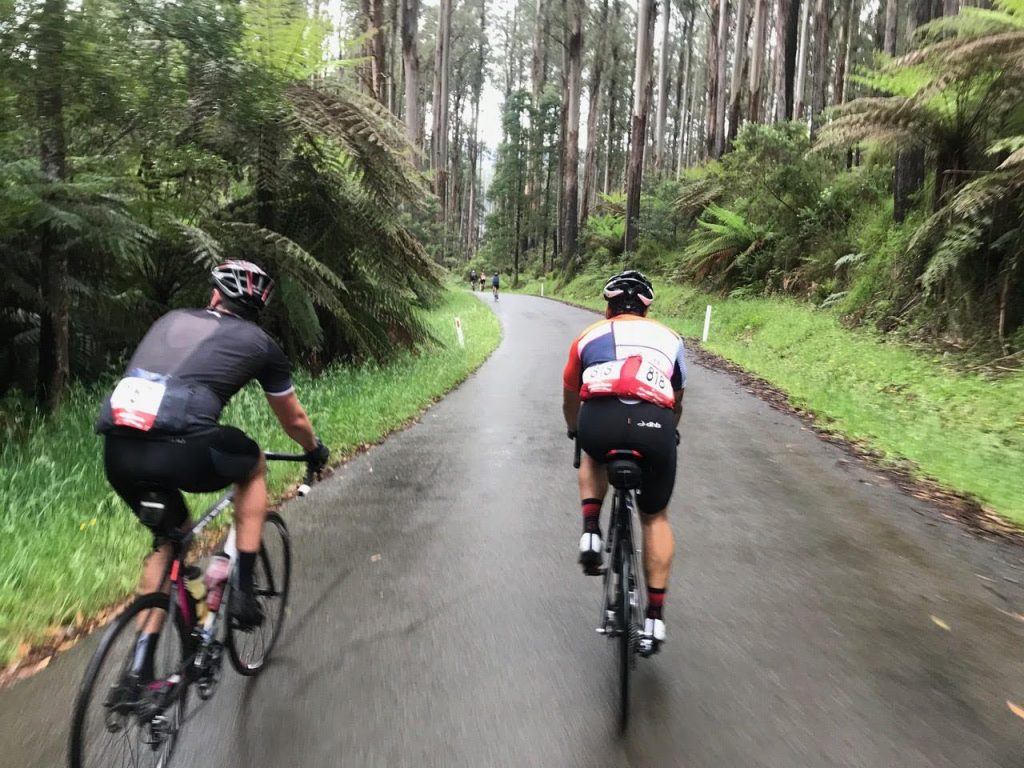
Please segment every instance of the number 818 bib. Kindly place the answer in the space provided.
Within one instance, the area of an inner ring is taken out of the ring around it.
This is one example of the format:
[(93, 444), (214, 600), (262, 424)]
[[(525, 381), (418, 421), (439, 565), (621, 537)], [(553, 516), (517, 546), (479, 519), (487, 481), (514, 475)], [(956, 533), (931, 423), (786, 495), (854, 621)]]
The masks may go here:
[(595, 397), (612, 396), (641, 399), (670, 409), (674, 404), (674, 394), (670, 377), (656, 366), (636, 355), (625, 359), (612, 361), (591, 366), (584, 371), (582, 379), (583, 383), (580, 394), (582, 400), (587, 400)]

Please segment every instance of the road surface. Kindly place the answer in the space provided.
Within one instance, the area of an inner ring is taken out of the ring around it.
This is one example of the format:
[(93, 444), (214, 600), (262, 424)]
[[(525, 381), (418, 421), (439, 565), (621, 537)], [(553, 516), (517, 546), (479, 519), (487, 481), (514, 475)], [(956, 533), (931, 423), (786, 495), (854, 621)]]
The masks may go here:
[[(1024, 762), (1024, 721), (1011, 713), (1007, 699), (1024, 704), (1024, 624), (1010, 614), (1024, 611), (1021, 551), (972, 536), (804, 428), (799, 420), (772, 409), (725, 375), (693, 366), (688, 389), (679, 476), (671, 510), (681, 549), (667, 598), (669, 640), (660, 656), (640, 664), (631, 732), (621, 739), (615, 732), (615, 671), (612, 644), (596, 634), (600, 582), (582, 576), (574, 563), (579, 521), (571, 455), (560, 415), (560, 370), (569, 342), (593, 315), (539, 298), (505, 295), (495, 308), (505, 327), (503, 344), (478, 373), (406, 431), (346, 465), (308, 498), (286, 506), (297, 558), (292, 607), (277, 656), (262, 677), (249, 682), (228, 671), (216, 695), (190, 722), (175, 764), (197, 768), (267, 768), (361, 766), (679, 766), (709, 768), (864, 766), (870, 768), (1020, 768)], [(71, 699), (94, 639), (56, 659), (45, 672), (0, 693), (0, 765), (9, 768), (61, 766)]]

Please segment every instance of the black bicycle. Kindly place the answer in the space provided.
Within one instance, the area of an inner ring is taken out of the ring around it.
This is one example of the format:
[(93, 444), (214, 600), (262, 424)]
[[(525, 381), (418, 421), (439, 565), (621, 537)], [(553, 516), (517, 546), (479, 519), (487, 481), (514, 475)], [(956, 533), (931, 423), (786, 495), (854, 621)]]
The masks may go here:
[[(105, 631), (86, 671), (74, 704), (68, 755), (70, 768), (104, 768), (119, 766), (166, 768), (169, 764), (185, 720), (189, 691), (194, 685), (201, 700), (209, 700), (219, 681), (225, 649), (235, 671), (248, 676), (260, 673), (280, 635), (290, 586), (291, 554), (288, 529), (278, 512), (269, 513), (263, 527), (261, 548), (254, 570), (254, 592), (264, 612), (264, 622), (255, 629), (242, 629), (227, 619), (235, 581), (234, 562), (226, 570), (227, 581), (212, 588), (209, 595), (199, 594), (200, 572), (196, 566), (186, 566), (187, 554), (196, 537), (233, 502), (233, 489), (220, 497), (189, 530), (166, 531), (159, 526), (163, 515), (177, 501), (165, 491), (155, 490), (143, 500), (140, 518), (171, 542), (172, 551), (163, 576), (164, 591), (138, 596)], [(308, 461), (305, 455), (266, 453), (267, 461)], [(298, 489), (299, 495), (307, 495), (315, 470), (307, 464), (306, 478)], [(229, 554), (234, 550), (235, 525), (231, 526), (223, 546)], [(155, 642), (155, 649), (143, 647), (140, 642)]]
[[(619, 676), (619, 726), (623, 733), (628, 727), (630, 707), (630, 678), (640, 654), (640, 641), (647, 609), (647, 592), (643, 563), (643, 537), (636, 496), (642, 482), (641, 462), (644, 458), (637, 450), (610, 450), (604, 457), (608, 480), (614, 491), (605, 549), (605, 560), (608, 565), (604, 570), (602, 616), (596, 632), (616, 641), (616, 652)], [(574, 467), (580, 468), (580, 445), (576, 440)]]

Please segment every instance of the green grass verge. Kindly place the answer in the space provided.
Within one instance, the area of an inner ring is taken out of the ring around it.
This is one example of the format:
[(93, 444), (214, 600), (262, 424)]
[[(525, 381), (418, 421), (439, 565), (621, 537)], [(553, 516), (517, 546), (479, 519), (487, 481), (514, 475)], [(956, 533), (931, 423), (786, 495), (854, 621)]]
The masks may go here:
[[(46, 639), (51, 628), (80, 621), (131, 593), (151, 537), (106, 484), (101, 461), (102, 442), (91, 430), (102, 391), (77, 388), (57, 419), (43, 420), (31, 415), (8, 414), (0, 450), (0, 669), (32, 645)], [(455, 386), (485, 360), (500, 340), (500, 323), (487, 306), (464, 292), (450, 292), (443, 305), (425, 316), (437, 342), (381, 367), (335, 367), (314, 380), (303, 374), (296, 375), (296, 386), (320, 436), (338, 458), (348, 454), (364, 443), (372, 442), (408, 421), (435, 399)], [(266, 447), (290, 450), (293, 446), (277, 425), (257, 387), (253, 384), (236, 397), (225, 414), (223, 422), (238, 425)], [(280, 493), (301, 477), (301, 465), (273, 465), (270, 491)], [(462, 318), (466, 340), (465, 349), (456, 344), (453, 316)], [(208, 500), (201, 496), (191, 498), (193, 509)]]
[[(849, 438), (867, 443), (889, 460), (910, 460), (919, 474), (971, 496), (1015, 524), (1024, 526), (1024, 373), (995, 377), (958, 371), (945, 364), (941, 356), (897, 343), (869, 330), (845, 328), (833, 313), (794, 301), (779, 299), (725, 299), (700, 293), (692, 287), (659, 282), (653, 316), (690, 338), (701, 335), (706, 304), (714, 306), (708, 348), (786, 391), (793, 403), (814, 413), (821, 424)], [(600, 309), (601, 276), (584, 274), (556, 292), (552, 279), (546, 282), (546, 294)], [(534, 279), (520, 287), (524, 292), (539, 293), (540, 283)]]

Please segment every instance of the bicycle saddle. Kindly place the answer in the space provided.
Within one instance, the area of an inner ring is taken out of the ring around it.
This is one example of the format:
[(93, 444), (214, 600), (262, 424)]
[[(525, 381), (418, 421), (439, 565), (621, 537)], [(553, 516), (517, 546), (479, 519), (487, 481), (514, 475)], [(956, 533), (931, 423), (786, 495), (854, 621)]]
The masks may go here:
[(165, 535), (177, 529), (188, 516), (188, 512), (180, 492), (175, 489), (166, 489), (153, 486), (141, 494), (135, 511), (141, 523), (148, 527), (156, 533)]
[(639, 462), (643, 459), (643, 455), (634, 450), (616, 449), (608, 452), (605, 457), (605, 462), (609, 483), (614, 487), (621, 490), (632, 490), (639, 489), (642, 484), (642, 470)]

